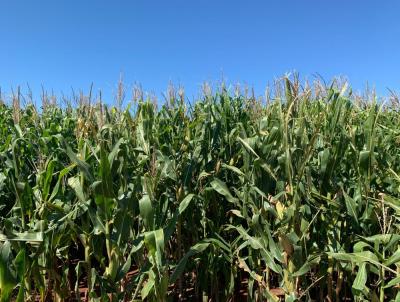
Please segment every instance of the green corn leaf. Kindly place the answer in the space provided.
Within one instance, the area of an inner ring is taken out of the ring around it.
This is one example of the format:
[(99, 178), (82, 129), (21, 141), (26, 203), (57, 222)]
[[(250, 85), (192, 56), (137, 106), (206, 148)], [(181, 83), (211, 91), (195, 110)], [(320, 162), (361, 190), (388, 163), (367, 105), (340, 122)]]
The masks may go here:
[(151, 279), (146, 282), (141, 291), (141, 293), (142, 301), (146, 299), (151, 292), (153, 290), (154, 290), (155, 281)]
[(400, 263), (400, 248), (398, 248), (397, 251), (384, 262), (384, 265), (389, 266), (395, 263)]
[(0, 235), (0, 241), (19, 241), (28, 242), (32, 244), (37, 244), (43, 241), (43, 232), (25, 232), (23, 233), (15, 232), (6, 236), (7, 235), (1, 234)]
[(80, 181), (78, 177), (72, 177), (68, 179), (68, 183), (70, 187), (74, 190), (76, 195), (80, 201), (84, 203), (86, 200)]
[(209, 247), (210, 243), (205, 242), (201, 242), (199, 243), (198, 243), (192, 247), (190, 249), (179, 262), (177, 266), (175, 268), (170, 278), (170, 282), (173, 283), (178, 279), (183, 272), (186, 266), (186, 264), (189, 258), (204, 251)]
[(241, 226), (239, 227), (234, 227), (252, 248), (260, 251), (266, 264), (270, 269), (279, 274), (283, 273), (281, 267), (276, 264), (273, 257), (267, 249), (260, 240), (259, 238), (254, 237), (250, 236)]
[(345, 200), (346, 208), (349, 215), (354, 218), (356, 222), (358, 222), (357, 205), (356, 201), (352, 198), (345, 192), (343, 190), (343, 195)]
[(120, 269), (119, 269), (115, 279), (114, 282), (118, 282), (123, 278), (125, 277), (131, 267), (131, 256), (129, 255), (126, 261)]
[(188, 194), (181, 202), (179, 205), (179, 214), (182, 214), (188, 206), (193, 198), (194, 196), (194, 194)]
[(291, 275), (294, 277), (302, 276), (309, 272), (312, 268), (313, 267), (320, 263), (321, 257), (319, 256), (311, 256), (313, 257), (309, 257), (303, 265), (294, 273)]
[(226, 169), (231, 171), (239, 175), (240, 176), (245, 176), (245, 174), (238, 168), (234, 166), (229, 165), (224, 163), (223, 162), (221, 166)]
[(110, 164), (109, 160), (103, 147), (101, 147), (100, 150), (100, 157), (99, 174), (101, 178), (101, 195), (107, 198), (114, 198), (115, 196), (113, 188), (113, 184), (112, 180)]
[[(387, 283), (384, 288), (389, 288), (397, 285), (400, 284), (400, 274), (398, 275)], [(395, 301), (397, 301), (396, 299)]]
[(369, 251), (362, 251), (364, 252), (350, 253), (334, 253), (330, 252), (326, 253), (327, 255), (332, 257), (333, 258), (341, 261), (350, 262), (355, 264), (360, 265), (365, 262), (369, 262), (369, 263), (374, 265), (377, 267), (381, 267), (388, 271), (389, 271), (397, 275), (397, 272), (389, 267), (381, 263), (376, 255)]
[(162, 261), (164, 250), (164, 233), (163, 229), (158, 229), (158, 230), (147, 232), (144, 235), (144, 242), (150, 254), (155, 261), (153, 264), (157, 266), (159, 271), (161, 269), (162, 265)]
[(25, 249), (21, 249), (19, 253), (17, 255), (15, 259), (14, 264), (16, 268), (17, 275), (19, 284), (19, 288), (16, 300), (16, 302), (21, 302), (25, 301), (25, 284), (24, 280), (26, 269), (26, 254)]
[(360, 151), (359, 156), (359, 164), (361, 171), (365, 174), (367, 174), (369, 170), (370, 162), (370, 151), (368, 150), (363, 150), (365, 151)]
[(355, 279), (352, 285), (352, 289), (356, 291), (361, 292), (364, 290), (367, 280), (367, 271), (366, 267), (367, 263), (366, 262), (362, 262), (360, 266)]
[(11, 266), (11, 261), (12, 255), (10, 242), (7, 241), (0, 245), (0, 302), (6, 302), (10, 301), (11, 296), (13, 289), (17, 284), (15, 278), (10, 270)]
[(139, 200), (139, 204), (140, 214), (142, 218), (147, 229), (149, 230), (153, 229), (153, 219), (154, 221), (153, 213), (153, 207), (149, 196), (146, 194)]
[[(60, 171), (59, 175), (58, 180), (52, 191), (52, 193), (48, 200), (48, 202), (52, 201), (57, 195), (59, 192), (60, 185), (62, 181), (64, 176), (66, 175), (71, 171), (72, 167), (68, 167), (66, 168), (65, 168), (61, 171)], [(82, 194), (83, 196), (83, 191)]]
[(119, 150), (120, 152), (120, 147), (124, 142), (125, 141), (124, 138), (120, 138), (116, 144), (114, 146), (112, 150), (109, 154), (108, 156), (108, 160), (110, 164), (111, 165), (112, 165), (115, 159), (118, 154)]
[(48, 163), (44, 180), (43, 191), (42, 195), (44, 200), (48, 200), (47, 199), (50, 189), (54, 169), (56, 162), (52, 160)]
[(211, 182), (211, 187), (220, 194), (224, 196), (228, 201), (232, 203), (236, 203), (238, 201), (237, 199), (233, 197), (228, 188), (224, 182), (217, 178), (216, 178), (212, 181)]
[(237, 137), (237, 139), (243, 146), (246, 150), (247, 151), (252, 154), (257, 158), (259, 158), (258, 154), (257, 154), (246, 141), (239, 137)]
[(76, 155), (68, 145), (65, 150), (72, 163), (74, 163), (85, 176), (89, 181), (89, 182), (93, 182), (93, 177), (90, 171), (90, 165), (77, 157)]

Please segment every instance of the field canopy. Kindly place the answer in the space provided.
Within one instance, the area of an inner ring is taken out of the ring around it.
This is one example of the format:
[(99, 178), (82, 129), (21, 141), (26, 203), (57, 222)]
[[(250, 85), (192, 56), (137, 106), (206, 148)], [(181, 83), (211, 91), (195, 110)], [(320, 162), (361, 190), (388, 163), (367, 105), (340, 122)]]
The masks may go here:
[(93, 301), (170, 301), (174, 300), (203, 301), (311, 301), (349, 301), (400, 301), (400, 105), (395, 97), (383, 104), (371, 93), (363, 97), (355, 96), (351, 90), (335, 81), (329, 87), (319, 83), (301, 85), (297, 79), (285, 78), (277, 82), (264, 101), (239, 91), (230, 94), (223, 86), (215, 92), (205, 88), (203, 96), (191, 104), (184, 101), (183, 91), (170, 90), (166, 101), (159, 106), (136, 89), (126, 108), (122, 104), (123, 89), (120, 85), (117, 107), (104, 105), (101, 99), (82, 95), (73, 102), (65, 101), (61, 106), (43, 94), (41, 109), (17, 92), (9, 106), (0, 101), (0, 300), (35, 301), (70, 301), (82, 299)]

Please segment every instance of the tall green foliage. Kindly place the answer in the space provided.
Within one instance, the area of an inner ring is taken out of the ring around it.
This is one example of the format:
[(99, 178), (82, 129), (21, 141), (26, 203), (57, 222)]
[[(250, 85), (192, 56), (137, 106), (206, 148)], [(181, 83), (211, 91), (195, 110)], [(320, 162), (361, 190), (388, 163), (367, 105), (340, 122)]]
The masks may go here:
[[(284, 79), (273, 98), (265, 105), (251, 97), (230, 94), (224, 89), (213, 95), (206, 94), (192, 106), (173, 94), (159, 110), (151, 101), (139, 98), (125, 109), (81, 103), (77, 108), (48, 105), (39, 113), (33, 104), (19, 110), (0, 103), (0, 301), (14, 299), (21, 301), (61, 301), (85, 299), (92, 301), (169, 301), (183, 299), (221, 301), (236, 301), (244, 298), (250, 301), (308, 301), (315, 300), (400, 301), (400, 153), (399, 108), (372, 101), (360, 101), (340, 87), (301, 88), (297, 80)], [(86, 299), (81, 296), (82, 287), (87, 290)]]

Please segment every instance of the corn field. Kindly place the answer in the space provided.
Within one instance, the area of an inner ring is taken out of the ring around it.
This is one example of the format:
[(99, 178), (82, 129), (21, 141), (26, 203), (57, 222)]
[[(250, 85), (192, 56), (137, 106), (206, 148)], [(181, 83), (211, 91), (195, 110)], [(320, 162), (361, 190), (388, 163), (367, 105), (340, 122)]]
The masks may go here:
[(74, 106), (69, 101), (62, 105), (44, 95), (40, 108), (18, 91), (11, 102), (0, 102), (0, 301), (329, 301), (400, 301), (400, 105), (396, 101), (383, 103), (370, 94), (360, 98), (340, 83), (303, 85), (295, 78), (285, 78), (274, 85), (263, 102), (238, 90), (234, 93), (223, 87), (212, 93), (208, 88), (192, 105), (184, 100), (183, 91), (170, 90), (165, 102), (158, 104), (136, 89), (131, 101), (122, 102), (124, 92), (121, 86), (117, 106), (106, 105), (99, 97), (81, 95)]

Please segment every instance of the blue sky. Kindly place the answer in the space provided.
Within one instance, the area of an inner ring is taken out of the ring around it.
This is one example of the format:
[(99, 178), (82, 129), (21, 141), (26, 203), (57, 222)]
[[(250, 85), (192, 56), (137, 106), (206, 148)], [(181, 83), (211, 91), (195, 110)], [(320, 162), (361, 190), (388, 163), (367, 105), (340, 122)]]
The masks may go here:
[(165, 90), (170, 81), (185, 86), (187, 97), (191, 98), (196, 95), (203, 81), (219, 82), (223, 76), (228, 83), (242, 82), (254, 87), (257, 94), (262, 94), (267, 83), (287, 72), (298, 71), (300, 75), (311, 79), (318, 73), (328, 80), (335, 75), (346, 75), (355, 89), (362, 89), (367, 82), (377, 88), (379, 94), (387, 94), (387, 87), (396, 90), (400, 89), (400, 21), (400, 2), (396, 0), (374, 1), (367, 0), (327, 1), (316, 0), (236, 1), (182, 1), (99, 1), (30, 1), (14, 0), (0, 2), (0, 86), (8, 93), (12, 87), (29, 83), (35, 95), (39, 94), (41, 85), (57, 94), (70, 94), (72, 88), (87, 91), (92, 81), (96, 91), (101, 88), (105, 96), (110, 100), (121, 72), (126, 83), (140, 82), (145, 90), (158, 95)]

